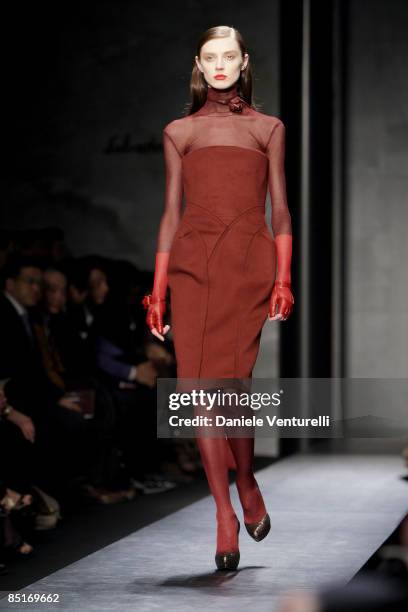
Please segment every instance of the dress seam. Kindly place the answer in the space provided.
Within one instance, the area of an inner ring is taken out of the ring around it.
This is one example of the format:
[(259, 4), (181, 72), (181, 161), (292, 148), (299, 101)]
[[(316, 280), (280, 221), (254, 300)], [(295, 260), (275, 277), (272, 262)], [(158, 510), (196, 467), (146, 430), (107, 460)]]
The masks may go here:
[(187, 203), (186, 204), (186, 209), (188, 205), (189, 206), (194, 206), (199, 208), (205, 211), (210, 216), (220, 221), (220, 223), (226, 227), (229, 225), (224, 222), (215, 214), (211, 211), (207, 209), (203, 206), (196, 204), (190, 201)]
[(191, 228), (193, 232), (197, 234), (199, 239), (203, 246), (205, 255), (206, 263), (206, 269), (207, 283), (206, 281), (207, 289), (207, 296), (205, 308), (205, 312), (203, 326), (203, 330), (201, 336), (201, 350), (200, 361), (198, 371), (198, 378), (200, 378), (201, 373), (204, 350), (204, 340), (207, 321), (208, 312), (209, 294), (210, 280), (208, 262), (208, 254), (206, 245), (198, 229), (193, 226), (192, 224), (187, 221), (184, 221), (185, 224)]
[(227, 231), (231, 229), (241, 218), (244, 215), (250, 211), (260, 207), (259, 206), (256, 206), (249, 208), (244, 211), (237, 216), (230, 224), (226, 226), (222, 233), (218, 238), (217, 242), (214, 247), (208, 259), (209, 263), (212, 257), (213, 257), (214, 253), (218, 247), (218, 245), (222, 242)]
[[(237, 378), (237, 370), (239, 363), (240, 334), (241, 329), (242, 327), (241, 323), (242, 319), (242, 316), (237, 316), (237, 333), (235, 350), (234, 361), (234, 374), (233, 378)], [(244, 276), (246, 279), (248, 256), (248, 254), (253, 241), (258, 234), (264, 230), (263, 226), (254, 233), (249, 242), (246, 250), (243, 270), (244, 272)]]

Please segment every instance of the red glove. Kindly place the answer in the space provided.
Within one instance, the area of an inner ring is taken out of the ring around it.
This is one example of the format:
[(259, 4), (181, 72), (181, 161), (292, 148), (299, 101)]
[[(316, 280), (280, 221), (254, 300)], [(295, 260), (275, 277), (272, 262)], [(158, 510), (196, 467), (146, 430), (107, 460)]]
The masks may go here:
[(146, 322), (149, 328), (153, 334), (162, 340), (165, 340), (162, 334), (166, 334), (170, 328), (169, 324), (163, 327), (163, 316), (166, 311), (167, 274), (169, 252), (156, 252), (154, 284), (152, 294), (145, 295), (142, 301), (144, 308), (147, 309)]
[(277, 250), (277, 257), (278, 271), (277, 275), (270, 299), (269, 312), (269, 320), (286, 320), (290, 315), (293, 309), (294, 299), (291, 289), (291, 275), (290, 271), (292, 252), (292, 234), (280, 234), (275, 237), (275, 242)]

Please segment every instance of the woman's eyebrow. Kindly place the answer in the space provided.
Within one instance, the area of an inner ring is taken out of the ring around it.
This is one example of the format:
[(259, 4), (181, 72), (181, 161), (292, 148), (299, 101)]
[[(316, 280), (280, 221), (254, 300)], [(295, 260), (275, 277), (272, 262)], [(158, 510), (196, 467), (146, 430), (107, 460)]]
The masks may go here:
[[(238, 51), (234, 49), (235, 50), (228, 50), (222, 53), (235, 53)], [(209, 54), (210, 55), (216, 53), (214, 52), (208, 52), (210, 51), (206, 52), (205, 54)]]

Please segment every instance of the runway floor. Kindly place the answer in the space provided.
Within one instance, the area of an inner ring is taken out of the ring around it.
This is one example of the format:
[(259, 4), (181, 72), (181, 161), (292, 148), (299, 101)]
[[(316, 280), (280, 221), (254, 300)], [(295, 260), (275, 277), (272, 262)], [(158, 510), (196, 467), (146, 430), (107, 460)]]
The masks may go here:
[(151, 612), (160, 610), (186, 612), (235, 610), (277, 611), (282, 594), (293, 589), (310, 590), (319, 585), (334, 581), (344, 583), (351, 579), (398, 525), (407, 512), (408, 505), (407, 484), (401, 477), (405, 473), (401, 457), (390, 455), (307, 454), (290, 456), (256, 473), (271, 519), (271, 532), (265, 540), (257, 544), (246, 533), (235, 485), (231, 486), (232, 497), (241, 524), (240, 541), (241, 561), (237, 572), (219, 572), (215, 570), (214, 560), (216, 531), (214, 502), (210, 496), (192, 504), (59, 570), (21, 590), (18, 594), (59, 594), (59, 603), (10, 604), (2, 593), (0, 610), (78, 610), (82, 612), (121, 611)]

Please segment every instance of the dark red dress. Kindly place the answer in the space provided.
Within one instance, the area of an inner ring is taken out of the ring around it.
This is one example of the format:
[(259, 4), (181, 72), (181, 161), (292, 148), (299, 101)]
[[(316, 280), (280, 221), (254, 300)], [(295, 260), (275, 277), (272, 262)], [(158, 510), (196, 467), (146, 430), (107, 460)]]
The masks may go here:
[[(162, 131), (166, 169), (166, 188), (165, 213), (181, 220), (172, 236), (160, 229), (157, 251), (170, 251), (168, 271), (171, 305), (171, 320), (177, 363), (177, 378), (250, 378), (258, 354), (261, 332), (267, 317), (270, 298), (276, 273), (276, 247), (265, 220), (265, 198), (269, 187), (272, 205), (272, 228), (275, 236), (280, 233), (291, 234), (291, 220), (287, 205), (284, 169), (284, 125), (280, 119), (259, 112), (237, 97), (237, 88), (226, 90), (209, 88), (205, 104), (194, 114), (169, 122)], [(183, 194), (186, 206), (181, 214)]]

